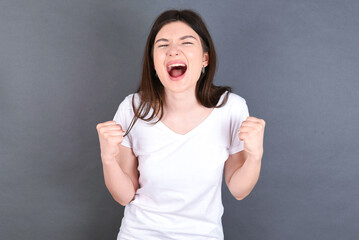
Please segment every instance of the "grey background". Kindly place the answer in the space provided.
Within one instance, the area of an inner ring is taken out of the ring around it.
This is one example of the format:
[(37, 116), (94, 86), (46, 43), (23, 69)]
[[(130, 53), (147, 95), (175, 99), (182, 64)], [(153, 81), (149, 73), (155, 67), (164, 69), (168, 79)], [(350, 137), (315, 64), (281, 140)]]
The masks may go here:
[(278, 0), (232, 1), (54, 1), (34, 0), (30, 1), (2, 0), (0, 4), (0, 154), (0, 239), (116, 239), (124, 208), (113, 200), (104, 183), (98, 138), (96, 128), (97, 123), (112, 120), (119, 103), (138, 86), (145, 41), (152, 23), (162, 11), (172, 8), (190, 8), (199, 12), (204, 19), (213, 38), (218, 54), (218, 66), (215, 84), (233, 86), (233, 91), (246, 99), (251, 115), (266, 120), (266, 125), (261, 175), (258, 183), (249, 196), (240, 202), (233, 198), (223, 182), (223, 202), (225, 209), (223, 220), (225, 239), (267, 240), (290, 239), (359, 239), (359, 193), (357, 185), (359, 178), (358, 104), (359, 76), (359, 1), (282, 1)]

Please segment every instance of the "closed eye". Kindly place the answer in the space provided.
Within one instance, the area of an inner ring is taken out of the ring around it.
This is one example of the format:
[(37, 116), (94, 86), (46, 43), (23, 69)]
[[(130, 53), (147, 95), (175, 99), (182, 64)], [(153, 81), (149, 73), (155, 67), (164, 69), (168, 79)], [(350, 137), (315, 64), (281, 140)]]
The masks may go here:
[[(160, 45), (157, 47), (164, 47), (169, 45), (167, 44), (162, 44), (164, 45)], [(182, 43), (187, 45), (188, 44), (194, 44), (191, 42), (186, 42)]]

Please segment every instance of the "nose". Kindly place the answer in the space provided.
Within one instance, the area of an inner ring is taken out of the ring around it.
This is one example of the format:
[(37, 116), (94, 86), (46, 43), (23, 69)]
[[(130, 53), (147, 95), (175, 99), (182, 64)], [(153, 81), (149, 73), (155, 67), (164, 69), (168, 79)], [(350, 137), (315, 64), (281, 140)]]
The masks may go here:
[(168, 51), (168, 55), (171, 56), (175, 56), (179, 55), (180, 50), (179, 49), (175, 44), (170, 44)]

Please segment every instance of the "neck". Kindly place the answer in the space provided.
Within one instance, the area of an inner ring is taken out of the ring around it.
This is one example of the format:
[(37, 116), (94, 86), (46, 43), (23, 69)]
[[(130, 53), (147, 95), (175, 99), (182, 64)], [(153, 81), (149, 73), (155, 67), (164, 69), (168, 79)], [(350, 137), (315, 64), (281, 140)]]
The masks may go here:
[(198, 109), (201, 105), (198, 101), (195, 95), (195, 92), (189, 91), (178, 93), (167, 91), (166, 90), (165, 96), (166, 102), (164, 108), (165, 108), (165, 112), (170, 113), (176, 112), (176, 114), (184, 114), (194, 110), (194, 109)]

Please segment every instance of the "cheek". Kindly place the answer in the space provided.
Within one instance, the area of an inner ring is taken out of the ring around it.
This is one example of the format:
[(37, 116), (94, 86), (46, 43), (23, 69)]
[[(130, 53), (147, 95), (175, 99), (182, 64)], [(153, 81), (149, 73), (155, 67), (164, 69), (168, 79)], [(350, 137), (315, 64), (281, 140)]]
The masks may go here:
[(189, 58), (192, 66), (190, 67), (193, 69), (201, 69), (203, 64), (202, 61), (202, 57), (201, 52), (191, 53), (191, 55), (188, 55)]
[(162, 54), (159, 54), (161, 53), (155, 51), (153, 55), (153, 58), (154, 66), (157, 72), (158, 71), (162, 71), (164, 59), (165, 59)]

